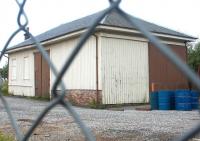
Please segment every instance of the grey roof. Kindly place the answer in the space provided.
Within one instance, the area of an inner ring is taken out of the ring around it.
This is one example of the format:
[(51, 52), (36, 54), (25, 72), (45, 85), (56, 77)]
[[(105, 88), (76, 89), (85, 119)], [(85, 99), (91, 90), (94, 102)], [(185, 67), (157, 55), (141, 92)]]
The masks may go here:
[[(90, 15), (74, 21), (64, 24), (61, 25), (45, 32), (37, 36), (36, 35), (37, 40), (41, 42), (45, 41), (64, 35), (68, 34), (72, 32), (87, 28), (93, 23), (102, 12), (101, 10), (100, 12)], [(148, 22), (138, 18), (135, 19), (142, 25), (145, 26), (148, 31), (156, 33), (160, 33), (169, 35), (173, 35), (175, 36), (188, 38), (193, 39), (197, 39), (193, 37), (176, 31)], [(132, 25), (119, 14), (114, 10), (105, 17), (100, 24), (101, 25), (113, 26), (117, 27), (121, 27), (125, 28), (136, 29)], [(28, 39), (21, 43), (8, 49), (9, 50), (16, 48), (25, 46), (30, 45), (32, 44), (32, 40)]]

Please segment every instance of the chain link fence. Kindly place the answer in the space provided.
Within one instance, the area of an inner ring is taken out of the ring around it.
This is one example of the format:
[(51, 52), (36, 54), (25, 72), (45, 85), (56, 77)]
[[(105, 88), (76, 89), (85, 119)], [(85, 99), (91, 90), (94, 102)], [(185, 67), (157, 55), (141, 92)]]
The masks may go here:
[[(95, 29), (99, 22), (110, 12), (115, 9), (118, 13), (122, 16), (134, 26), (152, 43), (154, 44), (156, 48), (160, 50), (173, 64), (175, 64), (178, 69), (200, 90), (200, 80), (198, 76), (178, 57), (165, 45), (160, 42), (159, 39), (154, 36), (146, 30), (144, 26), (140, 25), (134, 18), (126, 13), (121, 9), (119, 7), (121, 0), (109, 0), (110, 6), (102, 12), (100, 16), (94, 22), (81, 37), (77, 45), (72, 52), (70, 56), (66, 61), (60, 72), (57, 71), (54, 65), (51, 61), (49, 56), (40, 43), (27, 29), (28, 22), (28, 18), (24, 10), (24, 7), (26, 3), (26, 0), (16, 0), (16, 2), (19, 7), (19, 11), (17, 19), (17, 23), (19, 27), (10, 37), (7, 41), (0, 55), (0, 60), (1, 60), (6, 51), (6, 50), (10, 43), (16, 35), (20, 32), (24, 32), (29, 35), (31, 39), (34, 43), (36, 48), (40, 51), (42, 55), (47, 62), (51, 70), (56, 78), (55, 82), (53, 84), (52, 91), (52, 95), (54, 98), (48, 105), (40, 114), (25, 135), (23, 135), (18, 126), (15, 118), (12, 113), (11, 109), (5, 98), (3, 96), (1, 91), (0, 94), (0, 98), (5, 108), (13, 128), (15, 129), (16, 135), (17, 140), (22, 141), (27, 141), (30, 137), (33, 132), (50, 110), (54, 108), (55, 106), (59, 104), (63, 106), (69, 112), (81, 129), (87, 140), (92, 141), (96, 140), (91, 131), (81, 120), (79, 116), (73, 108), (69, 101), (66, 101), (64, 98), (66, 94), (66, 87), (62, 81), (64, 75), (83, 46), (83, 45), (87, 40), (95, 31)], [(179, 138), (174, 139), (180, 141), (184, 141), (188, 140), (197, 134), (200, 130), (200, 122), (198, 125)], [(62, 89), (61, 90), (61, 94), (58, 94), (56, 90), (59, 85)], [(25, 19), (25, 22), (22, 22), (22, 19)]]

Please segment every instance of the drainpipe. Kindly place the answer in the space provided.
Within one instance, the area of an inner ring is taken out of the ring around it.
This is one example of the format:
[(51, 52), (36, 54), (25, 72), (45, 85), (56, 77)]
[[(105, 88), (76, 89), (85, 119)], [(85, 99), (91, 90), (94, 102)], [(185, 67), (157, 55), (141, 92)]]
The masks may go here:
[(186, 62), (185, 62), (187, 65), (188, 61), (188, 50), (187, 41), (184, 41), (184, 42), (186, 49), (186, 53), (185, 51), (186, 57)]
[(7, 79), (9, 85), (9, 65), (10, 61), (9, 60), (10, 60), (8, 55), (7, 59), (8, 58), (8, 72), (7, 72), (8, 74)]
[(94, 34), (93, 36), (95, 37), (96, 41), (96, 101), (98, 105), (100, 101), (99, 100), (99, 89), (98, 84), (99, 86), (98, 73), (99, 73), (98, 70), (98, 36)]
[[(186, 65), (188, 62), (188, 52), (187, 41), (184, 41), (184, 42), (186, 49)], [(189, 90), (192, 90), (192, 84), (190, 80), (188, 79), (187, 79)]]

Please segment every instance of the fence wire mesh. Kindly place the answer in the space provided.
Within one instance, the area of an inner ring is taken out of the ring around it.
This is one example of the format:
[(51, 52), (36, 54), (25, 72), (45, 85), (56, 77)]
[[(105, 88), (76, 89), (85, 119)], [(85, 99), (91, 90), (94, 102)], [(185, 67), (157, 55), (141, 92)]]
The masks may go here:
[[(15, 118), (13, 115), (9, 104), (3, 96), (1, 91), (0, 94), (0, 98), (5, 108), (12, 126), (15, 131), (17, 140), (22, 141), (26, 141), (29, 139), (33, 132), (50, 110), (52, 110), (55, 106), (59, 104), (63, 106), (69, 112), (76, 122), (80, 127), (87, 140), (94, 141), (95, 139), (91, 131), (82, 121), (80, 117), (73, 108), (69, 101), (67, 101), (63, 98), (67, 95), (66, 91), (67, 89), (62, 80), (64, 75), (83, 46), (87, 40), (95, 31), (96, 27), (100, 22), (107, 14), (113, 10), (115, 10), (128, 21), (140, 31), (150, 42), (154, 44), (156, 48), (170, 60), (192, 83), (196, 85), (196, 86), (200, 91), (200, 80), (198, 76), (172, 51), (166, 45), (161, 43), (157, 37), (153, 36), (150, 32), (146, 30), (144, 26), (137, 22), (134, 17), (126, 13), (121, 9), (119, 7), (121, 0), (109, 0), (110, 6), (101, 13), (101, 14), (87, 30), (81, 37), (78, 43), (72, 52), (70, 56), (65, 62), (60, 72), (56, 70), (55, 66), (51, 61), (49, 56), (39, 41), (27, 30), (28, 22), (28, 18), (24, 10), (24, 7), (26, 3), (26, 0), (16, 0), (17, 5), (19, 6), (19, 10), (17, 19), (17, 23), (19, 27), (10, 37), (7, 41), (0, 55), (0, 61), (6, 52), (8, 46), (15, 36), (20, 32), (24, 32), (29, 35), (32, 41), (34, 42), (35, 46), (40, 52), (44, 58), (47, 62), (56, 79), (53, 84), (51, 91), (54, 98), (48, 105), (40, 114), (25, 135), (23, 135), (18, 126)], [(198, 125), (179, 138), (177, 138), (174, 140), (183, 141), (188, 140), (197, 134), (200, 130), (200, 122)], [(58, 86), (61, 86), (61, 94), (58, 94), (56, 90)], [(25, 22), (22, 22), (22, 19), (25, 19)]]

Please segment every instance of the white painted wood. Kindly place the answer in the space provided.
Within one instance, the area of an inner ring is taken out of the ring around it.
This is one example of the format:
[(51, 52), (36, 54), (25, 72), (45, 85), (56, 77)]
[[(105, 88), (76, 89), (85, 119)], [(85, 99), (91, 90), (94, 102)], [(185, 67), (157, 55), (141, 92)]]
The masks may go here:
[[(9, 85), (9, 92), (15, 95), (29, 96), (33, 96), (35, 95), (34, 76), (34, 59), (33, 50), (29, 50), (27, 51), (17, 52), (13, 54), (9, 54)], [(16, 72), (16, 76), (12, 76), (13, 74), (15, 75)], [(13, 65), (13, 60), (15, 60), (14, 63)], [(24, 60), (26, 57), (26, 61)], [(15, 78), (17, 79), (13, 79), (13, 77)], [(13, 66), (14, 64), (14, 68)]]
[[(96, 90), (96, 41), (95, 37), (91, 37), (85, 44), (83, 48), (72, 64), (72, 65), (69, 70), (64, 77), (64, 82), (66, 85), (68, 89), (81, 89)], [(9, 92), (14, 94), (16, 95), (33, 96), (35, 95), (35, 91), (34, 68), (34, 54), (37, 50), (33, 49), (35, 50), (21, 51), (9, 54), (10, 63), (12, 59), (16, 60), (16, 79), (12, 80), (12, 63), (9, 64)], [(52, 61), (55, 65), (58, 70), (60, 70), (66, 60), (67, 59), (77, 43), (78, 43), (78, 38), (74, 38), (66, 41), (64, 41), (46, 46), (45, 48), (50, 49), (50, 57)], [(50, 88), (51, 88), (55, 79), (55, 78), (53, 74), (51, 70), (50, 73)]]
[(11, 75), (10, 76), (12, 80), (16, 80), (17, 79), (17, 75), (16, 64), (16, 58), (14, 58), (10, 61), (11, 63), (11, 69), (12, 67)]
[[(76, 57), (69, 69), (66, 73), (63, 79), (63, 80), (66, 85), (67, 89), (79, 89), (96, 90), (96, 42), (95, 37), (92, 36), (85, 44), (81, 51), (79, 53)], [(77, 44), (79, 40), (79, 38), (75, 38), (69, 40), (63, 41), (56, 44), (53, 44), (49, 46), (51, 49), (51, 59), (54, 64), (59, 71), (64, 64), (64, 63), (71, 53)], [(55, 78), (51, 71), (51, 80), (50, 86), (52, 87)]]
[(132, 103), (141, 103), (148, 102), (149, 98), (148, 99), (149, 93), (149, 80), (148, 57), (148, 42), (143, 42), (130, 40), (101, 37), (101, 58), (102, 62), (101, 66), (102, 76), (102, 94), (103, 104), (109, 104)]
[(148, 42), (148, 39), (147, 39), (143, 37), (131, 36), (127, 34), (127, 35), (114, 34), (108, 33), (104, 33), (102, 32), (98, 34), (100, 35), (98, 36), (110, 38), (120, 39), (124, 39), (128, 40), (126, 39), (136, 41), (141, 41)]
[(29, 62), (29, 57), (27, 56), (25, 57), (24, 58), (24, 63), (23, 61), (24, 65), (24, 79), (29, 79), (30, 75), (30, 69), (29, 64), (30, 60)]
[(98, 86), (99, 90), (102, 90), (102, 38), (99, 34), (98, 36)]

